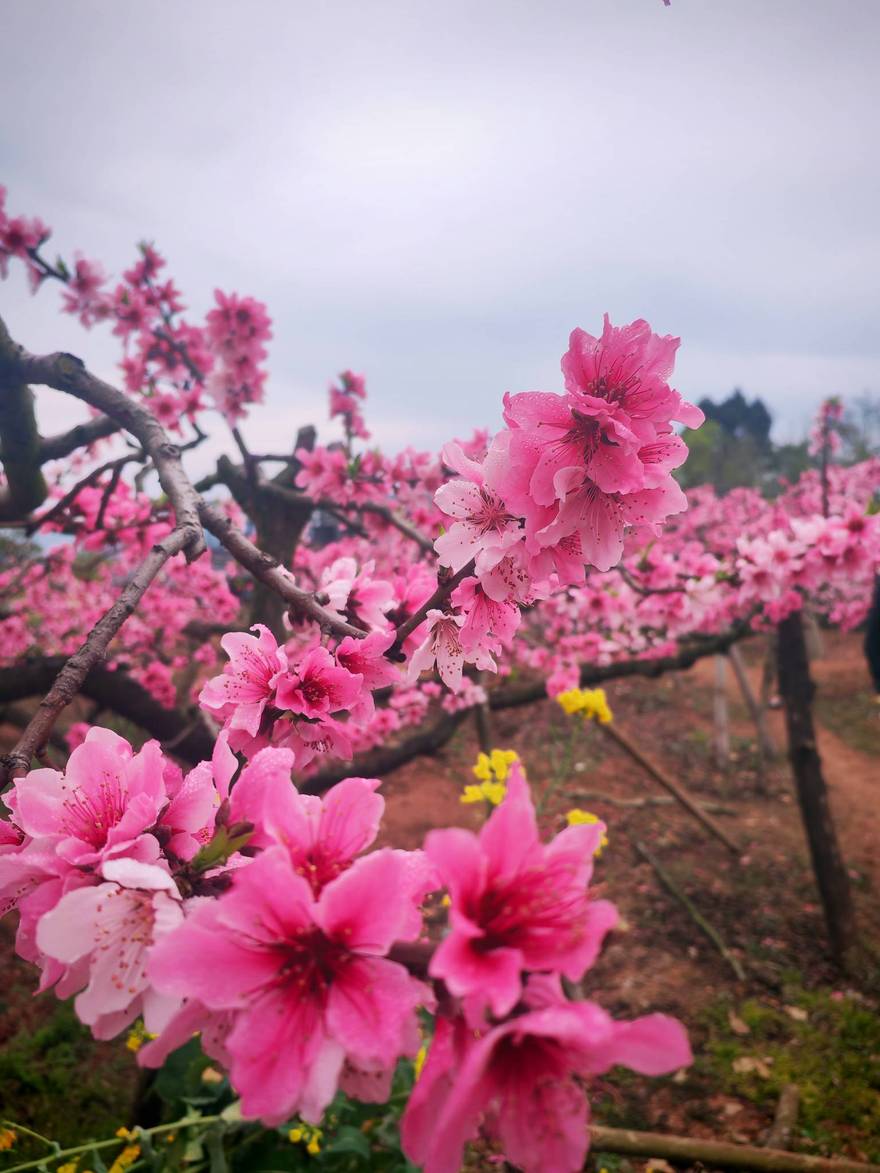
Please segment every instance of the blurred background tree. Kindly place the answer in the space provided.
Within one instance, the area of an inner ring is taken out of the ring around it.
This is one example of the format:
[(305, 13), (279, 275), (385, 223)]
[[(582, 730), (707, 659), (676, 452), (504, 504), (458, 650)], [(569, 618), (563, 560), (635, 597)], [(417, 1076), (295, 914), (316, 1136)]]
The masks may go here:
[[(679, 481), (686, 490), (709, 482), (721, 493), (737, 487), (760, 487), (770, 496), (776, 493), (780, 478), (789, 481), (796, 479), (812, 462), (807, 449), (807, 440), (777, 444), (771, 438), (773, 416), (760, 396), (749, 401), (739, 388), (720, 402), (705, 397), (698, 403), (707, 419), (699, 430), (684, 429), (683, 436), (689, 448), (688, 462), (679, 471)], [(880, 454), (880, 395), (868, 391), (848, 399), (840, 431), (843, 444), (839, 460), (847, 465)], [(805, 434), (810, 422), (804, 421)]]

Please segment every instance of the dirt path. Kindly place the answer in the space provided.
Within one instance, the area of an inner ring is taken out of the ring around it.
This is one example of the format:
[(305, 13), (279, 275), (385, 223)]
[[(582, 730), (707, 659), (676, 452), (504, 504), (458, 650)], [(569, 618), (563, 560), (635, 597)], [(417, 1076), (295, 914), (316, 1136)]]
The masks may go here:
[[(844, 856), (852, 866), (868, 875), (874, 888), (880, 890), (880, 759), (853, 746), (824, 724), (819, 713), (814, 711), (818, 747), (829, 792), (833, 815)], [(845, 641), (832, 638), (826, 640), (823, 656), (810, 665), (820, 696), (826, 689), (856, 697), (869, 688), (868, 674), (858, 646), (851, 638)], [(732, 723), (746, 730), (750, 728), (734, 674), (728, 671), (727, 684)], [(784, 747), (786, 742), (783, 713), (778, 710), (769, 712), (769, 726), (778, 747)], [(714, 680), (712, 661), (706, 659), (696, 668), (708, 687), (712, 687)], [(757, 694), (760, 687), (761, 668), (758, 663), (746, 667), (751, 683)], [(880, 726), (880, 706), (875, 717)]]

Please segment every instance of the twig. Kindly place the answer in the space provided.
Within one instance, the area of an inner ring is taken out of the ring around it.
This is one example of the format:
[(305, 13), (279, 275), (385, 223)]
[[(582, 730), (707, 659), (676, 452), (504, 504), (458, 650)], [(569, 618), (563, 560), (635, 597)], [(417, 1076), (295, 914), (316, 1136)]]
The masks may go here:
[(178, 526), (169, 536), (154, 545), (132, 576), (118, 598), (92, 629), (83, 644), (66, 662), (12, 751), (0, 758), (6, 779), (18, 776), (28, 770), (34, 754), (45, 745), (57, 717), (78, 692), (90, 670), (103, 656), (111, 640), (135, 609), (154, 578), (170, 558), (186, 549), (192, 538), (190, 527)]
[(603, 733), (612, 740), (640, 765), (705, 827), (736, 856), (742, 852), (738, 846), (716, 822), (706, 812), (685, 789), (638, 749), (636, 745), (613, 724), (599, 724)]
[(730, 647), (727, 654), (735, 673), (741, 693), (756, 727), (760, 754), (770, 759), (774, 758), (777, 753), (776, 747), (768, 726), (764, 709), (755, 695), (750, 683), (739, 647), (735, 644)]
[(740, 962), (729, 950), (718, 932), (697, 909), (687, 895), (679, 889), (668, 873), (640, 842), (633, 840), (633, 846), (637, 854), (651, 866), (664, 888), (683, 906), (697, 926), (712, 943), (731, 968), (738, 980), (745, 981), (745, 973)]
[(362, 511), (371, 513), (384, 519), (391, 525), (413, 541), (426, 553), (434, 553), (434, 543), (414, 525), (398, 515), (388, 506), (378, 502), (366, 502), (357, 507)]
[(362, 638), (369, 633), (343, 620), (320, 605), (314, 595), (296, 586), (292, 575), (274, 558), (257, 547), (223, 514), (222, 510), (200, 499), (198, 509), (202, 524), (214, 535), (236, 560), (257, 579), (279, 595), (292, 610), (318, 623), (323, 630), (341, 637), (348, 636)]

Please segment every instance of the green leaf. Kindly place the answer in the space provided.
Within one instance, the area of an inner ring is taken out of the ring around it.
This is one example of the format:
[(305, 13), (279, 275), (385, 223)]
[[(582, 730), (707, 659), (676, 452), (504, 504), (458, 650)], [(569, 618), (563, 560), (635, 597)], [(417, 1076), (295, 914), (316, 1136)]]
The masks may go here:
[(361, 1130), (350, 1126), (342, 1126), (332, 1141), (325, 1146), (324, 1151), (329, 1154), (352, 1153), (367, 1159), (371, 1156), (371, 1147), (367, 1138)]

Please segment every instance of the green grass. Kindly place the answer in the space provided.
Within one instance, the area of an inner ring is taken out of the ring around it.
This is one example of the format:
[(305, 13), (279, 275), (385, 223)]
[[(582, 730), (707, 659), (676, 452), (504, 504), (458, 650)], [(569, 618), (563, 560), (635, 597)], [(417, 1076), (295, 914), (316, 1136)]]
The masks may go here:
[[(797, 1134), (805, 1151), (836, 1155), (852, 1147), (863, 1150), (869, 1161), (880, 1161), (880, 1019), (874, 1009), (856, 997), (789, 987), (780, 1005), (772, 1005), (753, 999), (736, 1006), (721, 1000), (707, 1014), (708, 1041), (697, 1066), (725, 1090), (772, 1112), (785, 1085), (794, 1082), (801, 1092)], [(735, 1033), (729, 1017), (732, 1010), (749, 1033)]]
[(852, 748), (868, 755), (880, 757), (880, 706), (868, 690), (853, 693), (837, 694), (822, 688), (817, 695), (816, 711), (819, 721)]
[[(24, 1028), (7, 1040), (0, 1051), (0, 1115), (69, 1146), (100, 1137), (112, 1136), (128, 1115), (138, 1074), (133, 1057), (122, 1044), (96, 1044), (74, 1015), (72, 1004), (60, 1002), (47, 1022), (31, 1033)], [(43, 1155), (45, 1149), (21, 1136), (13, 1152), (0, 1156), (0, 1170), (15, 1156), (19, 1161), (30, 1155)]]

